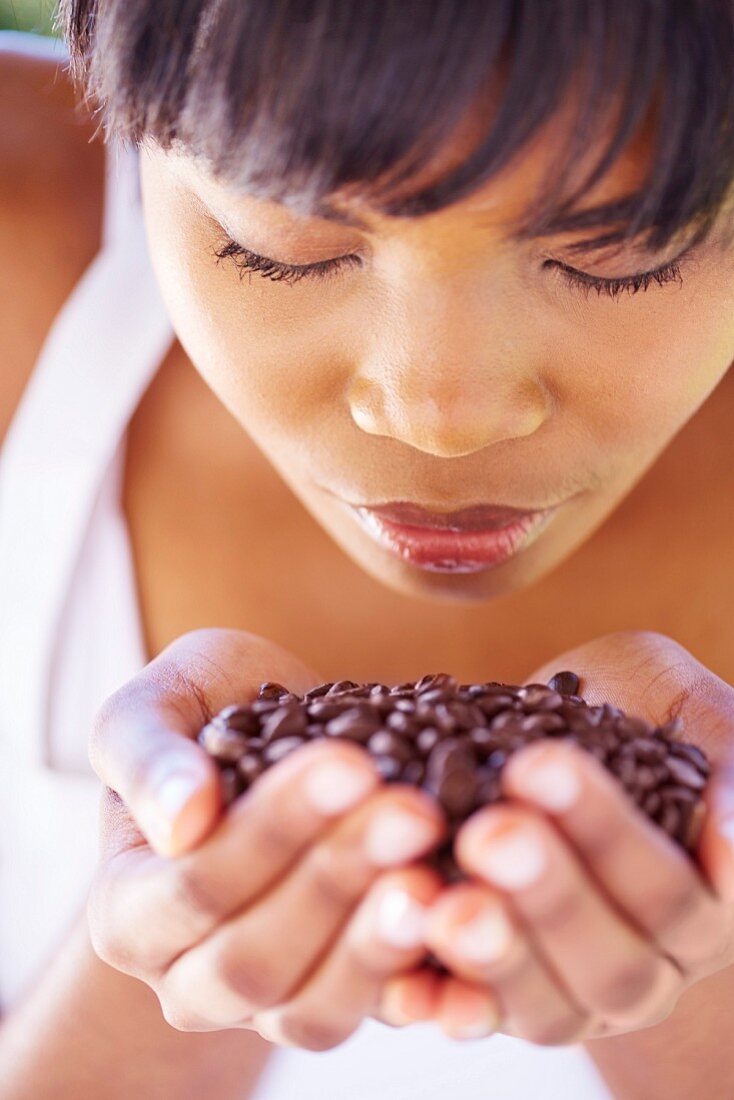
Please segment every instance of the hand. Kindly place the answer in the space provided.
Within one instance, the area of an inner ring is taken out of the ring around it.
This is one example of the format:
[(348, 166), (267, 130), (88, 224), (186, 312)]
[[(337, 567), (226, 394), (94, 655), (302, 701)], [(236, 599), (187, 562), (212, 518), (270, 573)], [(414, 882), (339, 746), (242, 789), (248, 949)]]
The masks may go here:
[(88, 913), (93, 948), (106, 963), (147, 983), (157, 994), (167, 1023), (184, 1032), (247, 1027), (276, 1042), (322, 1051), (345, 1040), (377, 1005), (384, 980), (425, 957), (421, 919), (442, 886), (437, 872), (414, 861), (438, 844), (446, 826), (438, 806), (426, 794), (406, 785), (384, 785), (366, 751), (350, 742), (321, 740), (303, 746), (271, 768), (222, 815), (216, 766), (192, 737), (226, 704), (253, 698), (261, 681), (274, 678), (301, 693), (320, 679), (278, 646), (235, 630), (198, 630), (179, 638), (105, 703), (98, 715), (90, 751), (93, 765), (108, 788), (104, 801), (101, 863), (90, 894)]
[(596, 705), (608, 700), (659, 725), (680, 714), (684, 721), (683, 739), (699, 744), (715, 766), (706, 793), (707, 816), (694, 862), (634, 805), (611, 775), (594, 757), (572, 744), (545, 739), (515, 753), (503, 772), (503, 790), (509, 802), (479, 810), (461, 829), (454, 844), (457, 860), (472, 879), (445, 889), (432, 905), (427, 941), (455, 976), (443, 983), (423, 970), (390, 980), (383, 996), (381, 1015), (395, 1024), (433, 1017), (451, 1035), (459, 1022), (470, 1035), (472, 1004), (480, 1005), (475, 1034), (489, 1033), (493, 1008), (502, 1031), (545, 1045), (563, 1044), (650, 1027), (669, 1017), (685, 988), (734, 961), (734, 690), (700, 664), (681, 645), (659, 634), (631, 631), (609, 635), (567, 653), (530, 675), (526, 682), (546, 682), (554, 672), (567, 667), (582, 675), (584, 698)]

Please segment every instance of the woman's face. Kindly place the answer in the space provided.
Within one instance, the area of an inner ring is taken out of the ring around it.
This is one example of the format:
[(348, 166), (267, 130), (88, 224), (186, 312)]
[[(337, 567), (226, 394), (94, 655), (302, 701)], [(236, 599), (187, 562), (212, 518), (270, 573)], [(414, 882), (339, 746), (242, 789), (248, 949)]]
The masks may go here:
[[(680, 274), (631, 293), (608, 281), (658, 269), (681, 253), (681, 244), (654, 256), (631, 244), (616, 252), (575, 254), (568, 247), (589, 232), (517, 241), (508, 228), (537, 193), (557, 146), (558, 134), (551, 125), (503, 172), (467, 198), (435, 213), (411, 219), (381, 216), (345, 193), (333, 197), (336, 211), (360, 218), (363, 225), (298, 214), (281, 204), (231, 192), (190, 155), (147, 145), (142, 151), (142, 181), (147, 228), (153, 262), (177, 335), (204, 380), (244, 428), (320, 524), (366, 572), (400, 591), (430, 597), (483, 600), (524, 588), (559, 564), (600, 525), (719, 382), (734, 357), (734, 255), (718, 234), (680, 261)], [(214, 255), (230, 240), (280, 264), (307, 265), (349, 256), (336, 270), (288, 282), (241, 270), (242, 257)], [(643, 178), (646, 144), (640, 136), (581, 204), (585, 208), (627, 193)], [(463, 132), (410, 187), (410, 193), (461, 160), (468, 148)], [(525, 518), (478, 509), (492, 504), (541, 514)], [(584, 273), (580, 281), (602, 280), (601, 286), (579, 285), (563, 265)], [(403, 504), (381, 513), (356, 508)]]

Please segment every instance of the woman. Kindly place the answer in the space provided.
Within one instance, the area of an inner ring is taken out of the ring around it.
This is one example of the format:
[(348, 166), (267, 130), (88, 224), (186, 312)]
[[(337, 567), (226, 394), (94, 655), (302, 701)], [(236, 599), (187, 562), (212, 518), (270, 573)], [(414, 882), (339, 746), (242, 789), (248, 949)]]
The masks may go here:
[[(605, 1), (335, 4), (66, 0), (60, 11), (75, 73), (91, 93), (81, 112), (54, 60), (21, 57), (10, 42), (3, 59), (3, 227), (5, 379), (2, 397), (3, 771), (3, 996), (0, 1063), (9, 1096), (354, 1096), (651, 1097), (728, 1096), (733, 1069), (727, 1023), (734, 1003), (731, 828), (734, 647), (723, 598), (729, 597), (734, 258), (732, 238), (734, 15), (729, 2), (620, 5)], [(223, 818), (211, 766), (191, 737), (210, 713), (275, 678), (299, 691), (324, 678), (403, 680), (440, 667), (464, 679), (539, 680), (566, 666), (582, 672), (590, 700), (607, 698), (658, 721), (680, 712), (717, 764), (697, 868), (630, 807), (593, 759), (543, 744), (516, 756), (504, 775), (509, 802), (474, 815), (456, 842), (468, 883), (444, 889), (424, 861), (445, 827), (431, 801), (407, 787), (384, 788), (366, 756), (351, 745), (308, 745), (273, 769)], [(97, 794), (84, 751), (92, 726), (91, 761), (105, 785), (101, 853), (93, 849)], [(119, 160), (91, 136), (101, 128), (130, 144)], [(422, 963), (429, 946), (451, 971), (440, 980)]]

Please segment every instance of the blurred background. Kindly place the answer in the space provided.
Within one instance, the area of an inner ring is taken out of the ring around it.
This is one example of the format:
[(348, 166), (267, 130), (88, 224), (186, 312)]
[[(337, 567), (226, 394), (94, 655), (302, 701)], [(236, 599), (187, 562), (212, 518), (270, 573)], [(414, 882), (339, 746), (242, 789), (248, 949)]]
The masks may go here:
[(0, 29), (10, 29), (26, 31), (42, 34), (53, 34), (52, 16), (55, 5), (54, 0), (0, 0)]

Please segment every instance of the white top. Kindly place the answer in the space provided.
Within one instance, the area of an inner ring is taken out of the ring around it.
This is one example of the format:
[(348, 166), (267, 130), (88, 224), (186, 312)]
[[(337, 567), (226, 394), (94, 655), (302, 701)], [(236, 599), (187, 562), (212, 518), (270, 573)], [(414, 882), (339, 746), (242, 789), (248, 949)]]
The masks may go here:
[[(145, 664), (133, 560), (119, 494), (128, 421), (175, 338), (149, 260), (140, 203), (136, 151), (108, 147), (103, 245), (54, 321), (0, 453), (0, 963), (0, 1005), (6, 1010), (35, 977), (82, 908), (96, 859), (100, 786), (88, 763), (85, 741), (100, 703)], [(609, 1100), (609, 1094), (582, 1047), (542, 1048), (505, 1036), (465, 1043), (450, 1041), (431, 1023), (395, 1030), (369, 1018), (343, 1045), (323, 1053), (276, 1047), (252, 1100), (438, 1100), (486, 1100), (490, 1095), (500, 1100)], [(43, 39), (10, 33), (0, 34), (0, 47), (64, 59), (63, 46)]]

